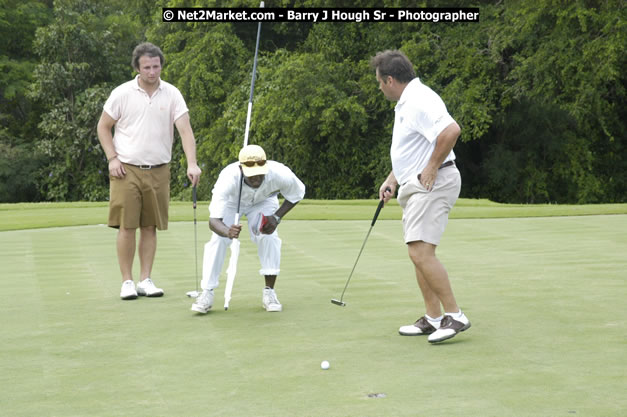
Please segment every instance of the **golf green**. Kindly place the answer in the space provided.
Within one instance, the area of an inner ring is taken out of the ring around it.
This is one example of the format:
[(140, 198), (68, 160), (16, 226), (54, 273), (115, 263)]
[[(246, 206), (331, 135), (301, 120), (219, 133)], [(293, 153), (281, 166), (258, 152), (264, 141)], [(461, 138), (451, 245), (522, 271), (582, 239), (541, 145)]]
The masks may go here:
[[(339, 297), (370, 225), (370, 220), (285, 220), (278, 229), (283, 242), (282, 269), (275, 289), (285, 309), (280, 313), (266, 313), (261, 306), (262, 284), (256, 250), (244, 231), (230, 311), (223, 311), (224, 276), (217, 291), (214, 309), (204, 316), (193, 313), (186, 292), (195, 289), (194, 226), (190, 221), (172, 222), (168, 231), (161, 232), (152, 279), (166, 291), (163, 298), (123, 301), (119, 299), (121, 281), (115, 253), (115, 231), (102, 225), (78, 226), (0, 232), (2, 338), (0, 344), (0, 416), (554, 416), (619, 416), (627, 410), (625, 366), (627, 359), (627, 273), (627, 214), (559, 217), (471, 219), (452, 218), (437, 253), (449, 273), (457, 299), (473, 326), (450, 341), (431, 346), (424, 337), (402, 337), (397, 327), (411, 323), (423, 314), (422, 302), (402, 238), (400, 220), (379, 220), (373, 229), (345, 296), (346, 308), (331, 304), (330, 299)], [(198, 255), (200, 271), (203, 245), (211, 236), (204, 220), (198, 223)], [(322, 360), (330, 361), (330, 370), (319, 368)]]

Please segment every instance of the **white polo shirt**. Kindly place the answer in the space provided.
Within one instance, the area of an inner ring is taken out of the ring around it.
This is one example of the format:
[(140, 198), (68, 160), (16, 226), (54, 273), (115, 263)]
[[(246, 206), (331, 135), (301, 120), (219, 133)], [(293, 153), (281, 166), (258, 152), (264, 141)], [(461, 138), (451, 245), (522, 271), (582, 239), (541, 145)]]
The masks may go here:
[[(426, 166), (435, 148), (438, 135), (455, 120), (448, 113), (446, 107), (439, 95), (425, 85), (416, 77), (405, 88), (395, 108), (395, 120), (391, 148), (390, 152), (391, 156), (393, 173), (399, 184), (404, 184), (411, 178), (421, 173)], [(455, 159), (455, 155), (452, 150), (444, 162)]]
[(160, 79), (158, 88), (151, 97), (139, 85), (138, 76), (133, 80), (129, 81), (115, 88), (104, 105), (104, 111), (116, 121), (113, 141), (116, 152), (120, 161), (136, 165), (156, 165), (170, 162), (174, 133), (174, 122), (188, 111), (186, 104), (180, 91), (173, 85)]
[[(246, 212), (253, 206), (269, 199), (275, 199), (278, 206), (278, 194), (281, 193), (285, 199), (292, 203), (296, 203), (302, 200), (305, 194), (305, 186), (300, 180), (288, 167), (281, 163), (267, 160), (268, 172), (259, 188), (252, 188), (244, 182), (242, 189), (240, 211), (242, 213)], [(211, 202), (209, 208), (211, 218), (224, 218), (227, 211), (235, 212), (237, 208), (239, 192), (240, 176), (239, 161), (228, 165), (222, 170), (213, 188)]]

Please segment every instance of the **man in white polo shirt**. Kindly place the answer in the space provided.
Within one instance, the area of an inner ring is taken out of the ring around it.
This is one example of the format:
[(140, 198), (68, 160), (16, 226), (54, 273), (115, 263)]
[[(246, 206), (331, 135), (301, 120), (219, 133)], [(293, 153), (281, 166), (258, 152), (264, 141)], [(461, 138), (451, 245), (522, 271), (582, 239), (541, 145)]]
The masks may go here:
[[(213, 232), (211, 240), (205, 245), (201, 286), (202, 292), (191, 307), (192, 311), (204, 314), (213, 306), (214, 290), (218, 286), (219, 278), (228, 249), (233, 239), (239, 237), (242, 226), (234, 223), (239, 201), (240, 205), (240, 214), (247, 216), (250, 238), (258, 247), (258, 254), (261, 266), (259, 273), (265, 277), (265, 286), (262, 293), (262, 306), (269, 312), (278, 312), (283, 310), (274, 289), (277, 277), (280, 271), (281, 249), (281, 241), (276, 230), (281, 220), (305, 196), (305, 186), (287, 166), (275, 161), (268, 161), (264, 150), (259, 145), (247, 145), (239, 152), (239, 161), (229, 165), (222, 170), (213, 188), (211, 202), (209, 208), (210, 214), (209, 227)], [(279, 192), (285, 199), (279, 208), (278, 196)]]
[[(100, 142), (108, 160), (110, 179), (109, 227), (118, 228), (117, 243), (117, 254), (122, 277), (122, 287), (120, 295), (122, 299), (135, 299), (139, 295), (154, 297), (163, 296), (163, 290), (155, 286), (151, 276), (157, 241), (156, 230), (166, 230), (168, 226), (168, 215), (170, 184), (170, 163), (175, 125), (180, 135), (187, 162), (187, 175), (193, 186), (198, 183), (201, 171), (197, 164), (195, 140), (191, 126), (187, 106), (179, 90), (172, 85), (160, 79), (160, 73), (165, 60), (162, 51), (152, 43), (142, 43), (133, 50), (132, 65), (138, 74), (136, 78), (115, 88), (106, 102), (97, 129)], [(132, 268), (136, 247), (136, 231), (140, 229), (139, 251), (140, 267), (140, 278), (135, 288), (132, 274)], [(115, 136), (111, 132), (115, 126)]]
[[(453, 148), (460, 134), (460, 127), (448, 113), (445, 105), (439, 96), (416, 77), (412, 63), (402, 52), (389, 50), (376, 54), (371, 60), (371, 66), (375, 70), (380, 89), (388, 100), (397, 101), (391, 149), (392, 171), (381, 186), (379, 192), (380, 198), (388, 202), (400, 184), (397, 200), (403, 209), (404, 238), (408, 246), (409, 255), (415, 267), (416, 278), (424, 300), (426, 313), (413, 324), (401, 327), (398, 332), (402, 335), (428, 335), (428, 341), (434, 343), (449, 339), (470, 327), (470, 322), (458, 306), (450, 284), (447, 272), (436, 256), (435, 252), (448, 221), (448, 215), (459, 195), (461, 187), (461, 176), (455, 164)], [(442, 316), (441, 305), (445, 311)]]

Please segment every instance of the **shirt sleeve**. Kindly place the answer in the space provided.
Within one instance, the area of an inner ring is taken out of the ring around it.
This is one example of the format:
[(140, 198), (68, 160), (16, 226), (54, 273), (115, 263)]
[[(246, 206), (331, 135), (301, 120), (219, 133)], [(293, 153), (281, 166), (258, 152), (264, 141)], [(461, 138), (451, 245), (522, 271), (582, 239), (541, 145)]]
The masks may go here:
[(113, 119), (117, 121), (121, 118), (121, 99), (122, 101), (121, 89), (117, 86), (112, 92), (103, 106), (103, 110)]
[(172, 87), (174, 88), (173, 97), (174, 102), (173, 113), (173, 121), (178, 120), (182, 116), (189, 111), (185, 101), (180, 91), (176, 87)]
[(277, 164), (277, 173), (279, 174), (280, 182), (280, 192), (286, 200), (292, 203), (296, 203), (302, 200), (305, 195), (305, 186), (299, 178), (286, 166), (282, 164)]
[(229, 201), (237, 192), (237, 188), (238, 184), (237, 180), (234, 176), (230, 165), (221, 171), (212, 191), (212, 198), (209, 206), (210, 216), (212, 218), (223, 218), (225, 214), (226, 208)]
[(443, 101), (435, 92), (429, 89), (430, 93), (428, 99), (420, 102), (415, 108), (416, 116), (414, 120), (416, 130), (427, 139), (430, 143), (434, 142), (443, 130), (455, 121), (449, 114)]

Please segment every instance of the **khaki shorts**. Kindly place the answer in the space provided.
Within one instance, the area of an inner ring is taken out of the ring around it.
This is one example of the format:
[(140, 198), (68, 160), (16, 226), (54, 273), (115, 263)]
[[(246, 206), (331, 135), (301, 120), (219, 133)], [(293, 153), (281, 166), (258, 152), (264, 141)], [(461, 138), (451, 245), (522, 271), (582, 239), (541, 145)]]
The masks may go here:
[(170, 169), (168, 164), (155, 168), (145, 170), (135, 166), (123, 164), (126, 171), (125, 178), (115, 178), (110, 176), (110, 197), (108, 226), (116, 228), (135, 229), (139, 227), (155, 226), (160, 230), (168, 230), (168, 215), (170, 192)]
[(448, 222), (448, 216), (459, 195), (461, 188), (461, 176), (455, 165), (439, 169), (432, 192), (428, 192), (416, 176), (401, 186), (397, 198), (400, 205), (403, 209), (403, 218), (404, 238), (406, 243), (417, 241), (423, 241), (434, 245), (438, 245)]

